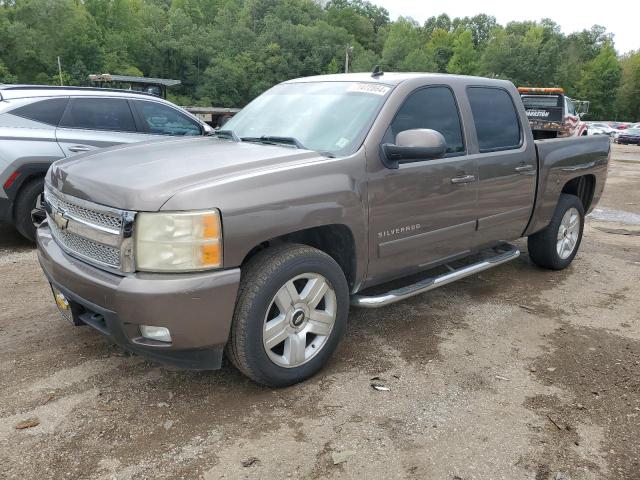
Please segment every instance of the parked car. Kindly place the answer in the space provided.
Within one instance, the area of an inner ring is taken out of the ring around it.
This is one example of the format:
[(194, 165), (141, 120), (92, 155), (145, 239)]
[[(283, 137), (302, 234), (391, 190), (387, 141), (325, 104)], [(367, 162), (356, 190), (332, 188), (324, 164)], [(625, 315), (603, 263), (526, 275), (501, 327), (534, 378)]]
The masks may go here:
[(611, 137), (612, 137), (614, 143), (619, 143), (619, 139), (620, 135), (624, 135), (627, 130), (632, 129), (636, 129), (640, 128), (640, 123), (635, 123), (637, 124), (625, 124), (625, 127), (622, 129), (616, 129), (612, 135)]
[(589, 123), (587, 127), (587, 135), (603, 135), (612, 136), (616, 131), (616, 129), (611, 127), (605, 123)]
[(377, 70), (372, 74), (329, 75), (288, 81), (265, 92), (236, 115), (216, 137), (120, 146), (53, 163), (46, 177), (45, 204), (48, 219), (38, 230), (38, 257), (62, 314), (76, 325), (90, 325), (131, 351), (184, 368), (219, 369), (225, 349), (230, 362), (255, 381), (272, 386), (286, 386), (309, 378), (327, 362), (344, 332), (350, 305), (369, 308), (382, 307), (512, 260), (521, 252), (506, 241), (527, 236), (530, 259), (544, 268), (563, 269), (571, 263), (580, 246), (585, 216), (598, 202), (604, 188), (611, 146), (606, 136), (577, 137), (535, 141), (516, 87), (508, 81), (465, 76), (418, 74), (384, 74)]
[(617, 139), (617, 143), (622, 144), (631, 144), (640, 145), (640, 128), (628, 128), (618, 135)]
[(213, 131), (210, 127), (192, 115), (169, 102), (152, 95), (128, 91), (93, 88), (11, 85), (0, 85), (0, 221), (14, 224), (23, 236), (34, 241), (36, 225), (44, 219), (44, 212), (37, 208), (38, 199), (43, 191), (44, 175), (53, 161), (79, 153), (123, 143), (138, 142), (166, 136), (201, 136)]

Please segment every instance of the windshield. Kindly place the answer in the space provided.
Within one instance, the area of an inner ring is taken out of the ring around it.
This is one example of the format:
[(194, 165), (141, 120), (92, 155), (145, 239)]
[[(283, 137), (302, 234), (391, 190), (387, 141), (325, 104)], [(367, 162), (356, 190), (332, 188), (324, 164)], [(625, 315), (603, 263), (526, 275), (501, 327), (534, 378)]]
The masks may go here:
[(559, 107), (560, 96), (556, 95), (523, 95), (522, 100), (525, 107)]
[(308, 83), (294, 83), (277, 85), (254, 100), (224, 125), (224, 130), (233, 134), (235, 137), (249, 141), (258, 141), (262, 138), (277, 142), (283, 139), (290, 139), (287, 143), (313, 150), (339, 156), (352, 154), (359, 148), (377, 113), (387, 97), (391, 87), (375, 83), (345, 82), (312, 82)]

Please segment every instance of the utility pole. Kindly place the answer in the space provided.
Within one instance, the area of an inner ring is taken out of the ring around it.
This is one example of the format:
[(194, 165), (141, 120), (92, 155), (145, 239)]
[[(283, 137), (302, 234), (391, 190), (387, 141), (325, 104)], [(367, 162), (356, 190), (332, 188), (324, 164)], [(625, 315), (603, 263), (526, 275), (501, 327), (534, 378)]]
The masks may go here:
[(60, 81), (60, 85), (63, 86), (63, 80), (61, 66), (60, 56), (57, 57), (57, 58), (59, 74)]
[(353, 52), (353, 48), (352, 46), (348, 46), (346, 47), (345, 66), (345, 73), (349, 73), (349, 66), (350, 56), (351, 56)]

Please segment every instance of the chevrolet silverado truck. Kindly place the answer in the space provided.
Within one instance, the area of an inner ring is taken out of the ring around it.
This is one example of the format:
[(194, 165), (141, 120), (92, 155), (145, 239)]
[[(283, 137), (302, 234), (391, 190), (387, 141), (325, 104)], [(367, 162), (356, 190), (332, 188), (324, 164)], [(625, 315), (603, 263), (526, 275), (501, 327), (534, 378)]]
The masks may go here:
[(72, 323), (94, 327), (131, 352), (187, 369), (218, 369), (225, 355), (240, 371), (259, 383), (278, 388), (309, 378), (327, 363), (344, 332), (350, 307), (380, 308), (517, 258), (520, 251), (508, 241), (528, 236), (528, 254), (535, 265), (560, 270), (570, 265), (580, 246), (585, 216), (599, 202), (605, 183), (611, 145), (606, 137), (582, 137), (534, 141), (518, 90), (508, 81), (475, 77), (426, 74), (383, 73), (377, 70), (372, 74), (329, 75), (292, 80), (275, 86), (249, 104), (213, 136), (114, 147), (54, 162), (46, 175), (44, 202), (47, 218), (37, 231), (38, 257), (61, 313)]

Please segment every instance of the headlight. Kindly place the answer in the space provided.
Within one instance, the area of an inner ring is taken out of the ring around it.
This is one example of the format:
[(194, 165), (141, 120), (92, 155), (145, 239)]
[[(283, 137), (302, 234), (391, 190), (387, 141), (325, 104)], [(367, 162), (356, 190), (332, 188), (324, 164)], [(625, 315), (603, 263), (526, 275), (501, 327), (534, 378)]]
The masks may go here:
[(220, 215), (217, 210), (196, 212), (150, 213), (142, 212), (136, 215), (135, 234), (135, 249), (136, 267), (139, 271), (162, 272), (175, 272), (198, 271), (222, 267), (222, 233)]

